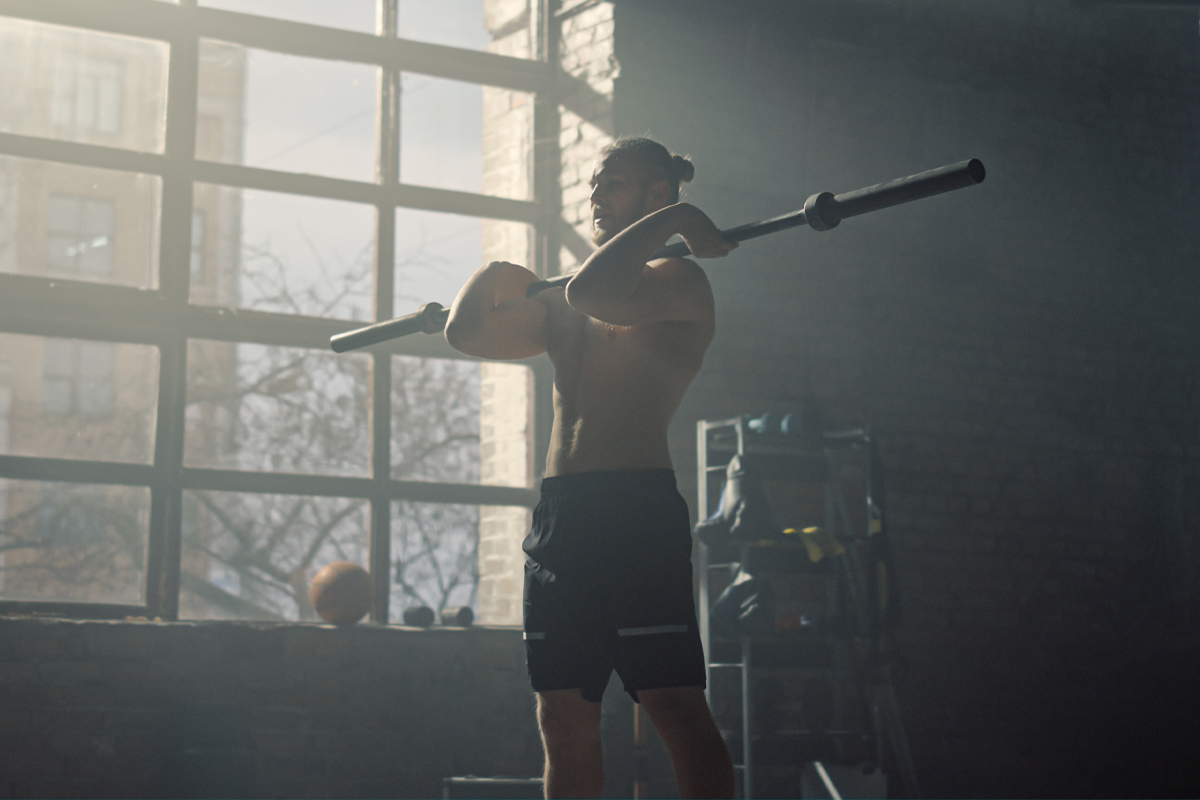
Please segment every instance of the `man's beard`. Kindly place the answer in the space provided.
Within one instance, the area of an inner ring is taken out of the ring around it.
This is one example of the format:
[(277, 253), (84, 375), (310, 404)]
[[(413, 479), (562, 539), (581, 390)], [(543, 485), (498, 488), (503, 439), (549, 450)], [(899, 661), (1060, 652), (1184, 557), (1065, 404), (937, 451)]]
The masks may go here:
[(647, 215), (646, 206), (646, 197), (644, 193), (635, 210), (625, 218), (619, 221), (614, 215), (609, 217), (612, 224), (608, 230), (601, 230), (596, 225), (596, 218), (592, 220), (591, 240), (598, 247), (603, 245), (627, 228)]

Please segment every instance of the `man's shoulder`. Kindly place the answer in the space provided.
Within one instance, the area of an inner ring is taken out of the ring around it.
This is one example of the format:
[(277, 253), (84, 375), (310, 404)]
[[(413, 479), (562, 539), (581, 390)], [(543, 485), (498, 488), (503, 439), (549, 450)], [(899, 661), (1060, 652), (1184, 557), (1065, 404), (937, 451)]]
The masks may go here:
[(653, 259), (648, 262), (648, 266), (654, 269), (671, 273), (705, 275), (703, 268), (693, 259), (673, 256), (669, 257)]
[(646, 265), (656, 277), (667, 281), (685, 283), (691, 285), (708, 287), (709, 283), (706, 273), (700, 265), (691, 259), (676, 257), (671, 257), (652, 260)]

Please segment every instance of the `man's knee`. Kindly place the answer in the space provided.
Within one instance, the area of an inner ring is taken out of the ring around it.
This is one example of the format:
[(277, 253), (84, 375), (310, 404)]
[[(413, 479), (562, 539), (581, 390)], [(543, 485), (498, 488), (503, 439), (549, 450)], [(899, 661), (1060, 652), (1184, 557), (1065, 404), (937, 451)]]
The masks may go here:
[(592, 742), (599, 739), (601, 708), (600, 704), (583, 699), (580, 689), (543, 692), (537, 694), (537, 716), (540, 730), (548, 745)]

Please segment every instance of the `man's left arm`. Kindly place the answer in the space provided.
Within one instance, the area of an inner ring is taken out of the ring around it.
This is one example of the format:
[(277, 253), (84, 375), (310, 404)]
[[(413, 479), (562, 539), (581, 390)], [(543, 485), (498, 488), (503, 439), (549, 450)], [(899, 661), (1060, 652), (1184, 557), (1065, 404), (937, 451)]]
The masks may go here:
[(628, 326), (668, 321), (706, 321), (712, 319), (713, 303), (711, 289), (702, 270), (691, 261), (675, 258), (646, 262), (673, 234), (680, 234), (697, 258), (724, 256), (738, 245), (723, 238), (714, 224), (694, 205), (679, 203), (656, 211), (628, 227), (592, 254), (566, 288), (566, 301), (578, 311), (612, 324)]

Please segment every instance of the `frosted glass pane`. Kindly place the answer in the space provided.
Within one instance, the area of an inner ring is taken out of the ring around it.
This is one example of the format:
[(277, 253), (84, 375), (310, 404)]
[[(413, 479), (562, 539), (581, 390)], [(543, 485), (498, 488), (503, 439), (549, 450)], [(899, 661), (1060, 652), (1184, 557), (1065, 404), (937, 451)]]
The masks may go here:
[(194, 193), (194, 207), (202, 213), (204, 269), (190, 288), (191, 303), (203, 305), (223, 305), (288, 314), (366, 320), (372, 317), (373, 264), (376, 214), (373, 206), (348, 202), (245, 189), (197, 184)]
[(85, 341), (0, 333), (0, 391), (8, 400), (0, 406), (0, 430), (8, 431), (0, 451), (18, 455), (142, 463), (150, 463), (153, 458), (160, 354), (156, 347), (138, 344)]
[(183, 510), (183, 554), (181, 580), (180, 617), (187, 619), (265, 619), (300, 621), (319, 621), (308, 599), (309, 584), (319, 569), (332, 561), (349, 561), (368, 566), (368, 505), (362, 500), (306, 496), (220, 492), (185, 492)]
[(158, 284), (161, 177), (0, 155), (0, 272), (10, 272), (154, 289)]
[(324, 175), (368, 182), (375, 180), (376, 148), (376, 109), (378, 94), (378, 68), (370, 65), (325, 60), (252, 49), (210, 40), (201, 40), (196, 153), (199, 158), (277, 170)]
[(313, 350), (200, 340), (192, 340), (188, 349), (187, 405), (184, 463), (189, 466), (280, 472), (363, 476), (369, 468), (368, 425), (369, 421), (370, 358), (362, 354), (336, 354)]
[(0, 479), (0, 599), (13, 600), (137, 604), (145, 603), (145, 564), (147, 547), (150, 494), (149, 488), (9, 480)]
[(468, 606), (478, 612), (478, 561), (480, 512), (487, 508), (474, 505), (397, 502), (391, 504), (391, 540), (392, 572), (390, 606), (391, 623), (402, 623), (404, 609), (422, 605), (437, 611), (449, 606)]
[(0, 87), (0, 131), (144, 151), (163, 152), (168, 44), (162, 42), (0, 17)]

